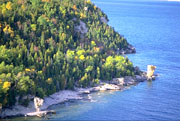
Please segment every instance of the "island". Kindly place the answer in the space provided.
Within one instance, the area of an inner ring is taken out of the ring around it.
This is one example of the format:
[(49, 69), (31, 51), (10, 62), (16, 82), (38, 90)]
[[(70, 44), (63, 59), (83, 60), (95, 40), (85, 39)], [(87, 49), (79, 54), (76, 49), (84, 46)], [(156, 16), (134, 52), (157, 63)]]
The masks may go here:
[(45, 110), (51, 105), (72, 99), (81, 99), (81, 94), (105, 90), (121, 90), (130, 85), (134, 85), (142, 81), (148, 80), (146, 73), (141, 71), (138, 67), (134, 67), (133, 63), (123, 55), (137, 52), (134, 47), (128, 43), (124, 37), (114, 30), (114, 28), (108, 25), (108, 18), (106, 14), (89, 0), (4, 0), (0, 2), (0, 110), (1, 108), (0, 117), (3, 118), (9, 116), (14, 116), (25, 115), (35, 110), (33, 100), (36, 97), (44, 99), (44, 104), (41, 109)]

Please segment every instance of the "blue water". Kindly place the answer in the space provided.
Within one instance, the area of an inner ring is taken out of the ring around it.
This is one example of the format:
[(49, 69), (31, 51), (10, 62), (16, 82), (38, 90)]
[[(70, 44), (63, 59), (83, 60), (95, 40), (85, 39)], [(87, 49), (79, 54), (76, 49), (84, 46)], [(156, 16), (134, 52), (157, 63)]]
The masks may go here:
[(139, 66), (141, 70), (146, 70), (146, 67), (149, 63), (157, 66), (156, 74), (157, 72), (160, 76), (155, 81), (151, 82), (144, 82), (130, 88), (124, 91), (120, 91), (99, 93), (94, 93), (89, 95), (92, 101), (87, 100), (67, 102), (59, 105), (52, 106), (51, 109), (57, 110), (57, 114), (49, 117), (50, 119), (61, 120), (105, 120), (180, 120), (180, 2), (174, 2), (160, 1), (152, 0), (154, 1), (140, 0), (91, 0), (99, 7), (108, 15), (109, 19), (109, 24), (115, 28), (115, 30), (122, 34), (136, 49), (138, 53), (128, 55), (129, 59), (133, 62), (135, 66)]

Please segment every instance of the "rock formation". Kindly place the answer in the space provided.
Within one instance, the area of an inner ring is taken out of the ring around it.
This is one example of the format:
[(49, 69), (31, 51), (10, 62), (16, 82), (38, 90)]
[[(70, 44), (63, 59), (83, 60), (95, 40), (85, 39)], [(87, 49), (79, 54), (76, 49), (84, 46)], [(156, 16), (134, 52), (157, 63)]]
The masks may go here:
[(129, 54), (136, 53), (136, 50), (134, 46), (133, 48), (133, 46), (129, 44), (127, 47), (127, 48), (119, 50), (118, 51), (117, 53), (124, 55), (125, 54)]
[(35, 97), (34, 100), (34, 105), (37, 113), (38, 112), (40, 111), (40, 108), (43, 104), (44, 100), (37, 97)]
[(150, 65), (148, 65), (147, 68), (147, 76), (149, 80), (153, 79), (154, 77), (154, 72), (156, 68), (156, 66)]
[[(80, 22), (78, 26), (77, 24), (74, 28), (74, 29), (76, 33), (80, 33), (81, 34), (81, 38), (84, 38), (84, 33), (85, 35), (88, 31), (88, 28), (86, 27), (86, 23), (84, 23), (84, 22), (80, 20)], [(77, 19), (75, 18), (72, 20), (77, 21)]]

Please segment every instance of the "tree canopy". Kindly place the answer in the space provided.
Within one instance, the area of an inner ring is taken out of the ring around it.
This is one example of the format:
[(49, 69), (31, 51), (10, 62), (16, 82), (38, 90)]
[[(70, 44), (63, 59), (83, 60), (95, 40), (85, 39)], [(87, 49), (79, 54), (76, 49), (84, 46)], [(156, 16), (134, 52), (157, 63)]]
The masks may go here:
[(99, 80), (111, 80), (112, 78), (129, 75), (134, 75), (134, 68), (132, 63), (126, 58), (116, 53), (119, 50), (127, 48), (128, 44), (125, 38), (118, 33), (103, 20), (108, 20), (107, 16), (96, 6), (89, 0), (0, 0), (0, 103), (3, 107), (8, 107), (14, 105), (17, 101), (21, 104), (27, 105), (25, 104), (29, 99), (27, 95), (33, 95), (41, 97), (47, 96), (57, 91), (65, 89), (72, 89), (76, 86), (81, 87), (93, 86), (94, 84), (99, 83)]

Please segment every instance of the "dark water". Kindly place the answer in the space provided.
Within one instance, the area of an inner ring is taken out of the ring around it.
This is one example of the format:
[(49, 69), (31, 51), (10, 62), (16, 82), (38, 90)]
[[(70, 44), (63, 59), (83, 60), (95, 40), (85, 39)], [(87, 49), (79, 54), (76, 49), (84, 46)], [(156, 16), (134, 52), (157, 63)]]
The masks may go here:
[(146, 67), (149, 63), (157, 66), (156, 74), (157, 72), (160, 76), (155, 81), (151, 82), (145, 82), (124, 91), (122, 91), (99, 93), (90, 94), (91, 101), (88, 100), (76, 101), (53, 106), (50, 108), (57, 111), (57, 114), (49, 117), (50, 119), (61, 120), (88, 120), (111, 120), (180, 120), (180, 2), (155, 1), (157, 0), (149, 1), (143, 0), (139, 1), (133, 0), (93, 0), (93, 2), (103, 10), (108, 16), (110, 21), (109, 24), (115, 28), (115, 30), (125, 36), (129, 42), (136, 48), (137, 52), (136, 54), (128, 55), (131, 61), (133, 61), (134, 65), (139, 66), (142, 70), (146, 70)]

